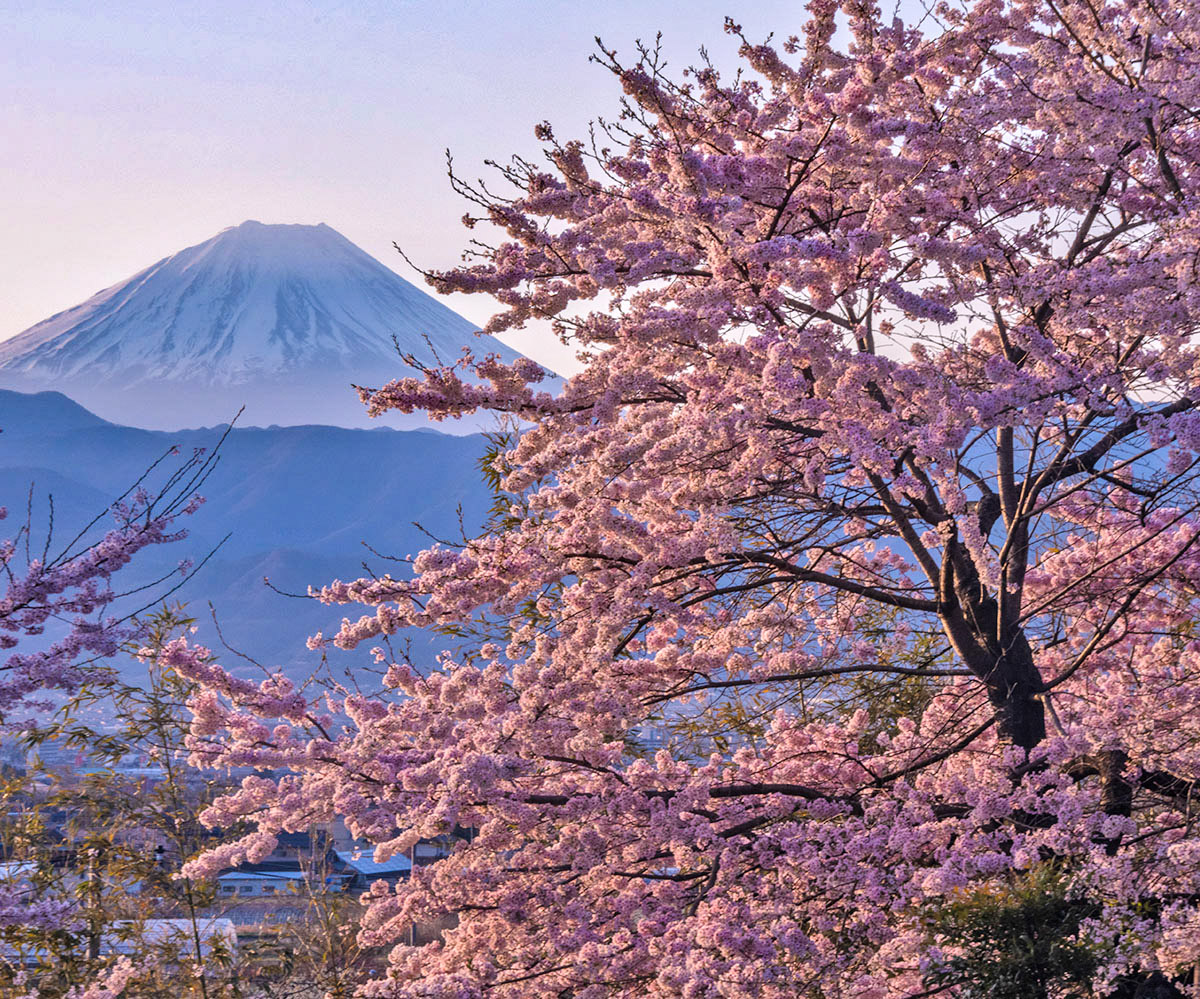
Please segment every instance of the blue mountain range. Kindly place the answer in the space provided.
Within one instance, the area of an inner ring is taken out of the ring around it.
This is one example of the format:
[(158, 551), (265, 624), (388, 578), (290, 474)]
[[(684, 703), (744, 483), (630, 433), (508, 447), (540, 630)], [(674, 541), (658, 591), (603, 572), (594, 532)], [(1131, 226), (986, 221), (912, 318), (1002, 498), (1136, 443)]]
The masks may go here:
[[(490, 500), (477, 465), (488, 444), (481, 435), (453, 436), (429, 430), (352, 429), (313, 425), (230, 430), (221, 446), (213, 470), (200, 489), (207, 503), (186, 521), (188, 539), (148, 551), (120, 579), (128, 586), (170, 571), (183, 558), (199, 562), (210, 552), (216, 552), (175, 594), (201, 622), (197, 639), (218, 649), (221, 644), (208, 614), (211, 601), (227, 644), (265, 664), (299, 676), (320, 665), (320, 654), (306, 650), (305, 637), (316, 631), (333, 632), (343, 616), (358, 617), (363, 608), (326, 607), (310, 599), (280, 595), (275, 589), (302, 594), (335, 578), (359, 578), (365, 560), (377, 574), (405, 575), (407, 566), (386, 559), (414, 554), (432, 544), (430, 535), (451, 540), (480, 527)], [(222, 428), (154, 432), (107, 422), (59, 392), (26, 393), (0, 390), (0, 501), (10, 509), (7, 537), (30, 506), (35, 544), (53, 524), (52, 546), (64, 543), (174, 446), (186, 457), (196, 448), (212, 449), (222, 437)], [(367, 649), (354, 653), (334, 653), (330, 665), (336, 671), (362, 668), (371, 661)], [(435, 636), (413, 635), (415, 654), (429, 655), (445, 644)], [(160, 478), (177, 458), (160, 465)]]

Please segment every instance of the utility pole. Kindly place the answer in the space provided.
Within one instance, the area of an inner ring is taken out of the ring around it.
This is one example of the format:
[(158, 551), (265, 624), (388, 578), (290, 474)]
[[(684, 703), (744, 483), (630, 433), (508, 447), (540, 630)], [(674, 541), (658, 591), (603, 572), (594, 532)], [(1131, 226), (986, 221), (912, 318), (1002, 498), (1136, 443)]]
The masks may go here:
[(88, 965), (95, 965), (99, 960), (103, 922), (102, 901), (101, 866), (103, 847), (103, 842), (97, 838), (89, 839), (87, 871), (87, 879), (84, 888), (88, 918)]

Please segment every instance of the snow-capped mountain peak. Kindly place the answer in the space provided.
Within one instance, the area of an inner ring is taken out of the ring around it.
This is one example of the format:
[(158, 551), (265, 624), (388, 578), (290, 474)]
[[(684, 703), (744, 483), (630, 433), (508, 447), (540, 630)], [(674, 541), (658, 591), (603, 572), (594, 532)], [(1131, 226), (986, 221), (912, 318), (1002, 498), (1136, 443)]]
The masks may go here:
[(498, 341), (478, 334), (475, 327), (326, 225), (271, 225), (250, 220), (170, 256), (74, 307), (41, 322), (0, 345), (0, 386), (25, 389), (57, 388), (107, 418), (148, 428), (221, 423), (245, 403), (250, 422), (283, 424), (329, 422), (344, 425), (369, 425), (349, 384), (378, 384), (405, 372), (395, 345), (425, 362), (454, 359), (467, 344), (477, 353), (495, 352), (510, 360), (518, 355)]

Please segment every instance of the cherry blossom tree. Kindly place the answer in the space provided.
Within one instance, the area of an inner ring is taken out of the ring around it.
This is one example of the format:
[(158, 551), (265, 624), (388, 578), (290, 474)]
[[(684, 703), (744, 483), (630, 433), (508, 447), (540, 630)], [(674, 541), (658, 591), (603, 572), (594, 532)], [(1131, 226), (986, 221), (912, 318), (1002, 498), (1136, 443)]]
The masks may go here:
[[(87, 684), (105, 677), (105, 659), (112, 657), (139, 633), (135, 618), (138, 608), (128, 603), (140, 594), (148, 607), (158, 602), (195, 568), (191, 560), (180, 561), (178, 570), (124, 589), (112, 579), (146, 548), (181, 540), (187, 533), (175, 522), (195, 512), (204, 501), (195, 491), (211, 471), (221, 442), (214, 449), (197, 451), (171, 468), (177, 447), (162, 456), (117, 500), (65, 541), (55, 533), (53, 498), (48, 498), (44, 530), (34, 523), (35, 485), (29, 486), (28, 511), (12, 537), (0, 541), (0, 575), (6, 587), (0, 599), (0, 647), (7, 655), (0, 663), (0, 728), (17, 730), (29, 720), (13, 712), (47, 707), (46, 695), (75, 695)], [(108, 516), (115, 522), (106, 530), (100, 527)], [(8, 509), (0, 506), (0, 520), (8, 518)]]
[[(177, 521), (195, 511), (203, 501), (194, 491), (211, 468), (214, 455), (199, 452), (173, 466), (152, 492), (145, 487), (171, 455), (165, 455), (125, 494), (68, 540), (54, 536), (52, 503), (48, 508), (47, 527), (40, 532), (34, 522), (34, 490), (30, 489), (27, 516), (10, 538), (0, 542), (0, 572), (5, 580), (0, 609), (0, 737), (23, 740), (42, 723), (55, 703), (90, 691), (95, 697), (114, 679), (109, 659), (144, 634), (133, 613), (139, 599), (154, 601), (193, 568), (188, 560), (160, 579), (122, 587), (119, 580), (128, 577), (127, 567), (138, 555), (151, 547), (178, 541), (187, 535)], [(8, 952), (0, 963), (0, 979), (8, 979), (11, 961), (45, 936), (72, 941), (85, 930), (81, 906), (66, 894), (43, 893), (38, 885), (9, 871), (0, 886), (0, 938)], [(120, 965), (98, 974), (71, 994), (85, 997), (118, 995), (129, 976)], [(107, 530), (98, 527), (109, 514), (115, 523)], [(35, 953), (49, 954), (44, 944), (33, 947)], [(8, 514), (0, 507), (0, 520)]]
[[(475, 209), (465, 222), (502, 231), (459, 270), (428, 275), (439, 291), (488, 293), (500, 303), (489, 334), (548, 319), (584, 364), (557, 394), (540, 391), (537, 365), (472, 357), (361, 393), (372, 414), (423, 409), (439, 420), (488, 409), (516, 417), (524, 429), (491, 466), (506, 499), (478, 538), (421, 552), (410, 575), (331, 583), (318, 597), (370, 609), (318, 644), (378, 649), (387, 689), (311, 703), (281, 677), (256, 685), (233, 678), (181, 641), (164, 652), (170, 665), (201, 683), (190, 744), (197, 760), (270, 769), (209, 809), (210, 822), (256, 819), (258, 832), (193, 864), (193, 875), (267, 852), (277, 832), (340, 816), (385, 857), (459, 825), (476, 831), (452, 856), (368, 897), (362, 939), (394, 946), (388, 980), (362, 985), (369, 997), (903, 997), (976, 994), (977, 917), (1052, 909), (1070, 943), (1027, 995), (1183, 995), (1200, 952), (1200, 846), (1192, 804), (1200, 777), (1200, 353), (1200, 8), (1145, 0), (982, 0), (932, 11), (918, 30), (863, 3), (810, 0), (802, 35), (775, 46), (741, 39), (742, 74), (728, 79), (708, 64), (674, 77), (651, 47), (630, 65), (602, 45), (598, 57), (625, 89), (619, 115), (580, 143), (538, 126), (549, 162), (504, 167), (509, 193), (453, 177)], [(459, 647), (430, 663), (393, 657), (387, 637), (413, 625), (457, 635)], [(457, 926), (431, 945), (408, 947), (408, 926), (456, 915)]]

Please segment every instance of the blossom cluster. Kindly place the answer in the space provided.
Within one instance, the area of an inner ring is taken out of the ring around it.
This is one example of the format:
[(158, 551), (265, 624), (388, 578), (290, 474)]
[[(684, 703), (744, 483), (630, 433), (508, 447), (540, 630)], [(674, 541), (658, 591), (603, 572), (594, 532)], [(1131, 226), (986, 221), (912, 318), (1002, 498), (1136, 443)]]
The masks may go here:
[[(1096, 996), (1122, 977), (1174, 976), (1194, 961), (1200, 853), (1189, 810), (1200, 779), (1200, 432), (1200, 271), (1200, 16), (1195, 7), (1075, 0), (977, 0), (931, 37), (860, 4), (811, 0), (804, 35), (779, 48), (742, 41), (746, 72), (727, 82), (707, 65), (673, 81), (648, 49), (633, 67), (600, 50), (625, 92), (624, 116), (595, 147), (561, 142), (540, 125), (551, 170), (517, 161), (509, 198), (454, 180), (501, 235), (481, 263), (428, 277), (439, 291), (489, 293), (501, 306), (489, 333), (548, 318), (585, 364), (556, 394), (537, 390), (537, 368), (470, 357), (363, 394), (372, 414), (422, 409), (441, 419), (488, 409), (518, 417), (524, 429), (499, 461), (502, 516), (461, 546), (435, 546), (415, 558), (412, 577), (334, 581), (314, 595), (360, 608), (315, 644), (373, 657), (387, 669), (381, 694), (332, 694), (325, 720), (291, 688), (238, 685), (202, 652), (179, 645), (172, 660), (202, 685), (189, 747), (199, 763), (260, 768), (208, 816), (255, 823), (248, 839), (194, 862), (197, 874), (269, 850), (274, 835), (338, 816), (384, 858), (428, 837), (471, 830), (453, 855), (365, 898), (362, 941), (392, 947), (387, 980), (362, 985), (362, 997), (441, 999), (534, 996), (772, 999), (802, 995), (890, 999), (921, 994), (954, 959), (955, 942), (930, 925), (928, 913), (1055, 866), (1090, 912), (1080, 931), (1097, 958)], [(390, 639), (413, 626), (445, 633), (448, 652), (428, 663), (400, 660)], [(409, 925), (457, 921), (436, 943), (408, 947)]]

